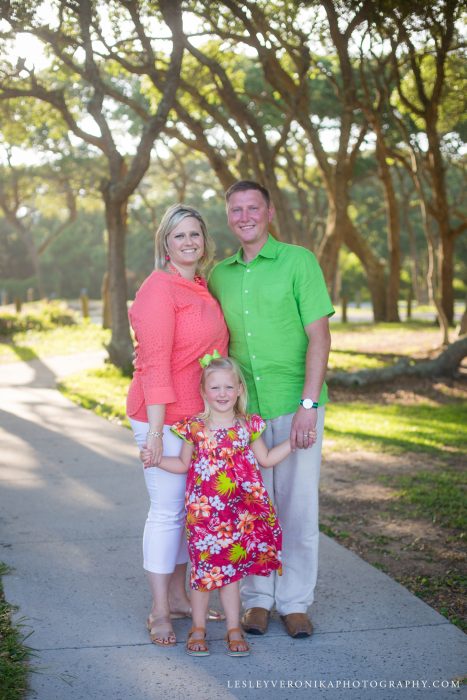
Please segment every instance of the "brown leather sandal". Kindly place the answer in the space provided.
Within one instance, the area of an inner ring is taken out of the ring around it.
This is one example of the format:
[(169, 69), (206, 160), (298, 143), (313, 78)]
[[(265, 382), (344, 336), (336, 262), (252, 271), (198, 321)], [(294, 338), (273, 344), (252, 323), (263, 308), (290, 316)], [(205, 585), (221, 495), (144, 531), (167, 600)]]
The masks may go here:
[[(234, 657), (239, 657), (248, 656), (250, 653), (250, 648), (248, 642), (244, 638), (242, 630), (239, 628), (232, 628), (227, 631), (226, 639), (227, 647), (227, 655)], [(230, 635), (235, 632), (240, 633), (242, 639), (236, 640), (231, 640)]]
[(171, 626), (170, 620), (163, 617), (155, 618), (150, 614), (147, 620), (147, 627), (149, 634), (152, 643), (164, 647), (171, 647), (176, 645), (176, 637), (174, 631)]
[[(192, 627), (188, 634), (188, 638), (186, 644), (186, 653), (193, 656), (206, 656), (210, 654), (208, 646), (205, 639), (206, 633), (206, 629), (203, 627)], [(192, 635), (196, 632), (203, 632), (203, 639), (195, 639)]]

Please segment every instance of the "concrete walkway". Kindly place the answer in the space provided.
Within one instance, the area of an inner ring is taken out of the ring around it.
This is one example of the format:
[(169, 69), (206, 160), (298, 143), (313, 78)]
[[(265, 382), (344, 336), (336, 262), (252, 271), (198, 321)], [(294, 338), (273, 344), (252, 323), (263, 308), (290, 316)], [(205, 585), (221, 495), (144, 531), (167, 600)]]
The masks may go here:
[(23, 620), (25, 632), (32, 632), (28, 642), (36, 650), (29, 698), (40, 700), (132, 700), (220, 698), (281, 698), (320, 697), (332, 699), (377, 700), (467, 697), (467, 687), (453, 688), (466, 669), (465, 637), (461, 631), (397, 583), (323, 535), (317, 599), (311, 610), (316, 632), (311, 639), (291, 640), (275, 618), (266, 637), (251, 637), (252, 656), (233, 660), (224, 651), (222, 623), (208, 623), (212, 656), (198, 660), (185, 655), (183, 642), (189, 627), (188, 619), (174, 623), (180, 644), (166, 651), (149, 643), (144, 624), (150, 600), (141, 567), (141, 536), (147, 508), (147, 497), (130, 432), (70, 403), (55, 390), (56, 377), (101, 361), (99, 354), (4, 365), (0, 369), (0, 461), (2, 551), (0, 556), (14, 571), (3, 579), (7, 600), (19, 606), (18, 618)]

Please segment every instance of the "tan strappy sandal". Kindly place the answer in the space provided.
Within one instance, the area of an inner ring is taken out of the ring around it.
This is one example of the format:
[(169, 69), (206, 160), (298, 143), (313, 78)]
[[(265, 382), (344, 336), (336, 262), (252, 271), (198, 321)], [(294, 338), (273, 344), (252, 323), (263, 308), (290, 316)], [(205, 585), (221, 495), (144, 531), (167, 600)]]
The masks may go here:
[[(225, 640), (227, 644), (227, 655), (234, 657), (239, 657), (248, 656), (250, 653), (250, 647), (248, 643), (244, 638), (242, 630), (239, 628), (232, 628), (227, 631), (227, 634)], [(238, 640), (230, 640), (230, 634), (239, 632), (242, 638)]]
[(171, 647), (176, 645), (176, 637), (171, 625), (169, 618), (155, 618), (150, 614), (147, 621), (147, 627), (149, 634), (152, 643), (163, 647)]
[[(188, 637), (186, 644), (186, 653), (193, 656), (206, 656), (210, 654), (209, 648), (205, 639), (206, 633), (206, 629), (203, 627), (192, 627), (189, 632)], [(196, 639), (192, 636), (194, 632), (199, 632), (203, 633), (203, 639)]]

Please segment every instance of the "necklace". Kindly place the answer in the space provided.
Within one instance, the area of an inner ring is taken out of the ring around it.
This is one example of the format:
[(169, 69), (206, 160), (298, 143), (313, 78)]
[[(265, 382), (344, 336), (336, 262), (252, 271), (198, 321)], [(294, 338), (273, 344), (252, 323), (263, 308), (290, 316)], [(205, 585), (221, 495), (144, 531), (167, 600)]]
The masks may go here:
[(203, 279), (200, 274), (195, 274), (193, 280), (183, 277), (183, 276), (177, 268), (171, 263), (167, 266), (167, 268), (170, 273), (183, 279), (188, 279), (188, 281), (192, 281), (197, 284), (202, 284)]

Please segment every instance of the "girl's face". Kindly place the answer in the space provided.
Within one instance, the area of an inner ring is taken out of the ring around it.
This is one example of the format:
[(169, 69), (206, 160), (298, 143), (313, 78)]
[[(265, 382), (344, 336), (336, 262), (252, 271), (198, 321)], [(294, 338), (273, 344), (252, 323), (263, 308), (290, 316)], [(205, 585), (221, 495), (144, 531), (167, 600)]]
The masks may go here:
[(232, 411), (243, 388), (236, 375), (232, 370), (224, 369), (220, 369), (209, 373), (204, 383), (203, 395), (211, 410), (220, 413), (227, 413)]
[(166, 240), (167, 249), (172, 262), (176, 265), (183, 266), (187, 265), (191, 266), (199, 261), (204, 253), (204, 239), (200, 223), (195, 217), (186, 217), (171, 231)]

